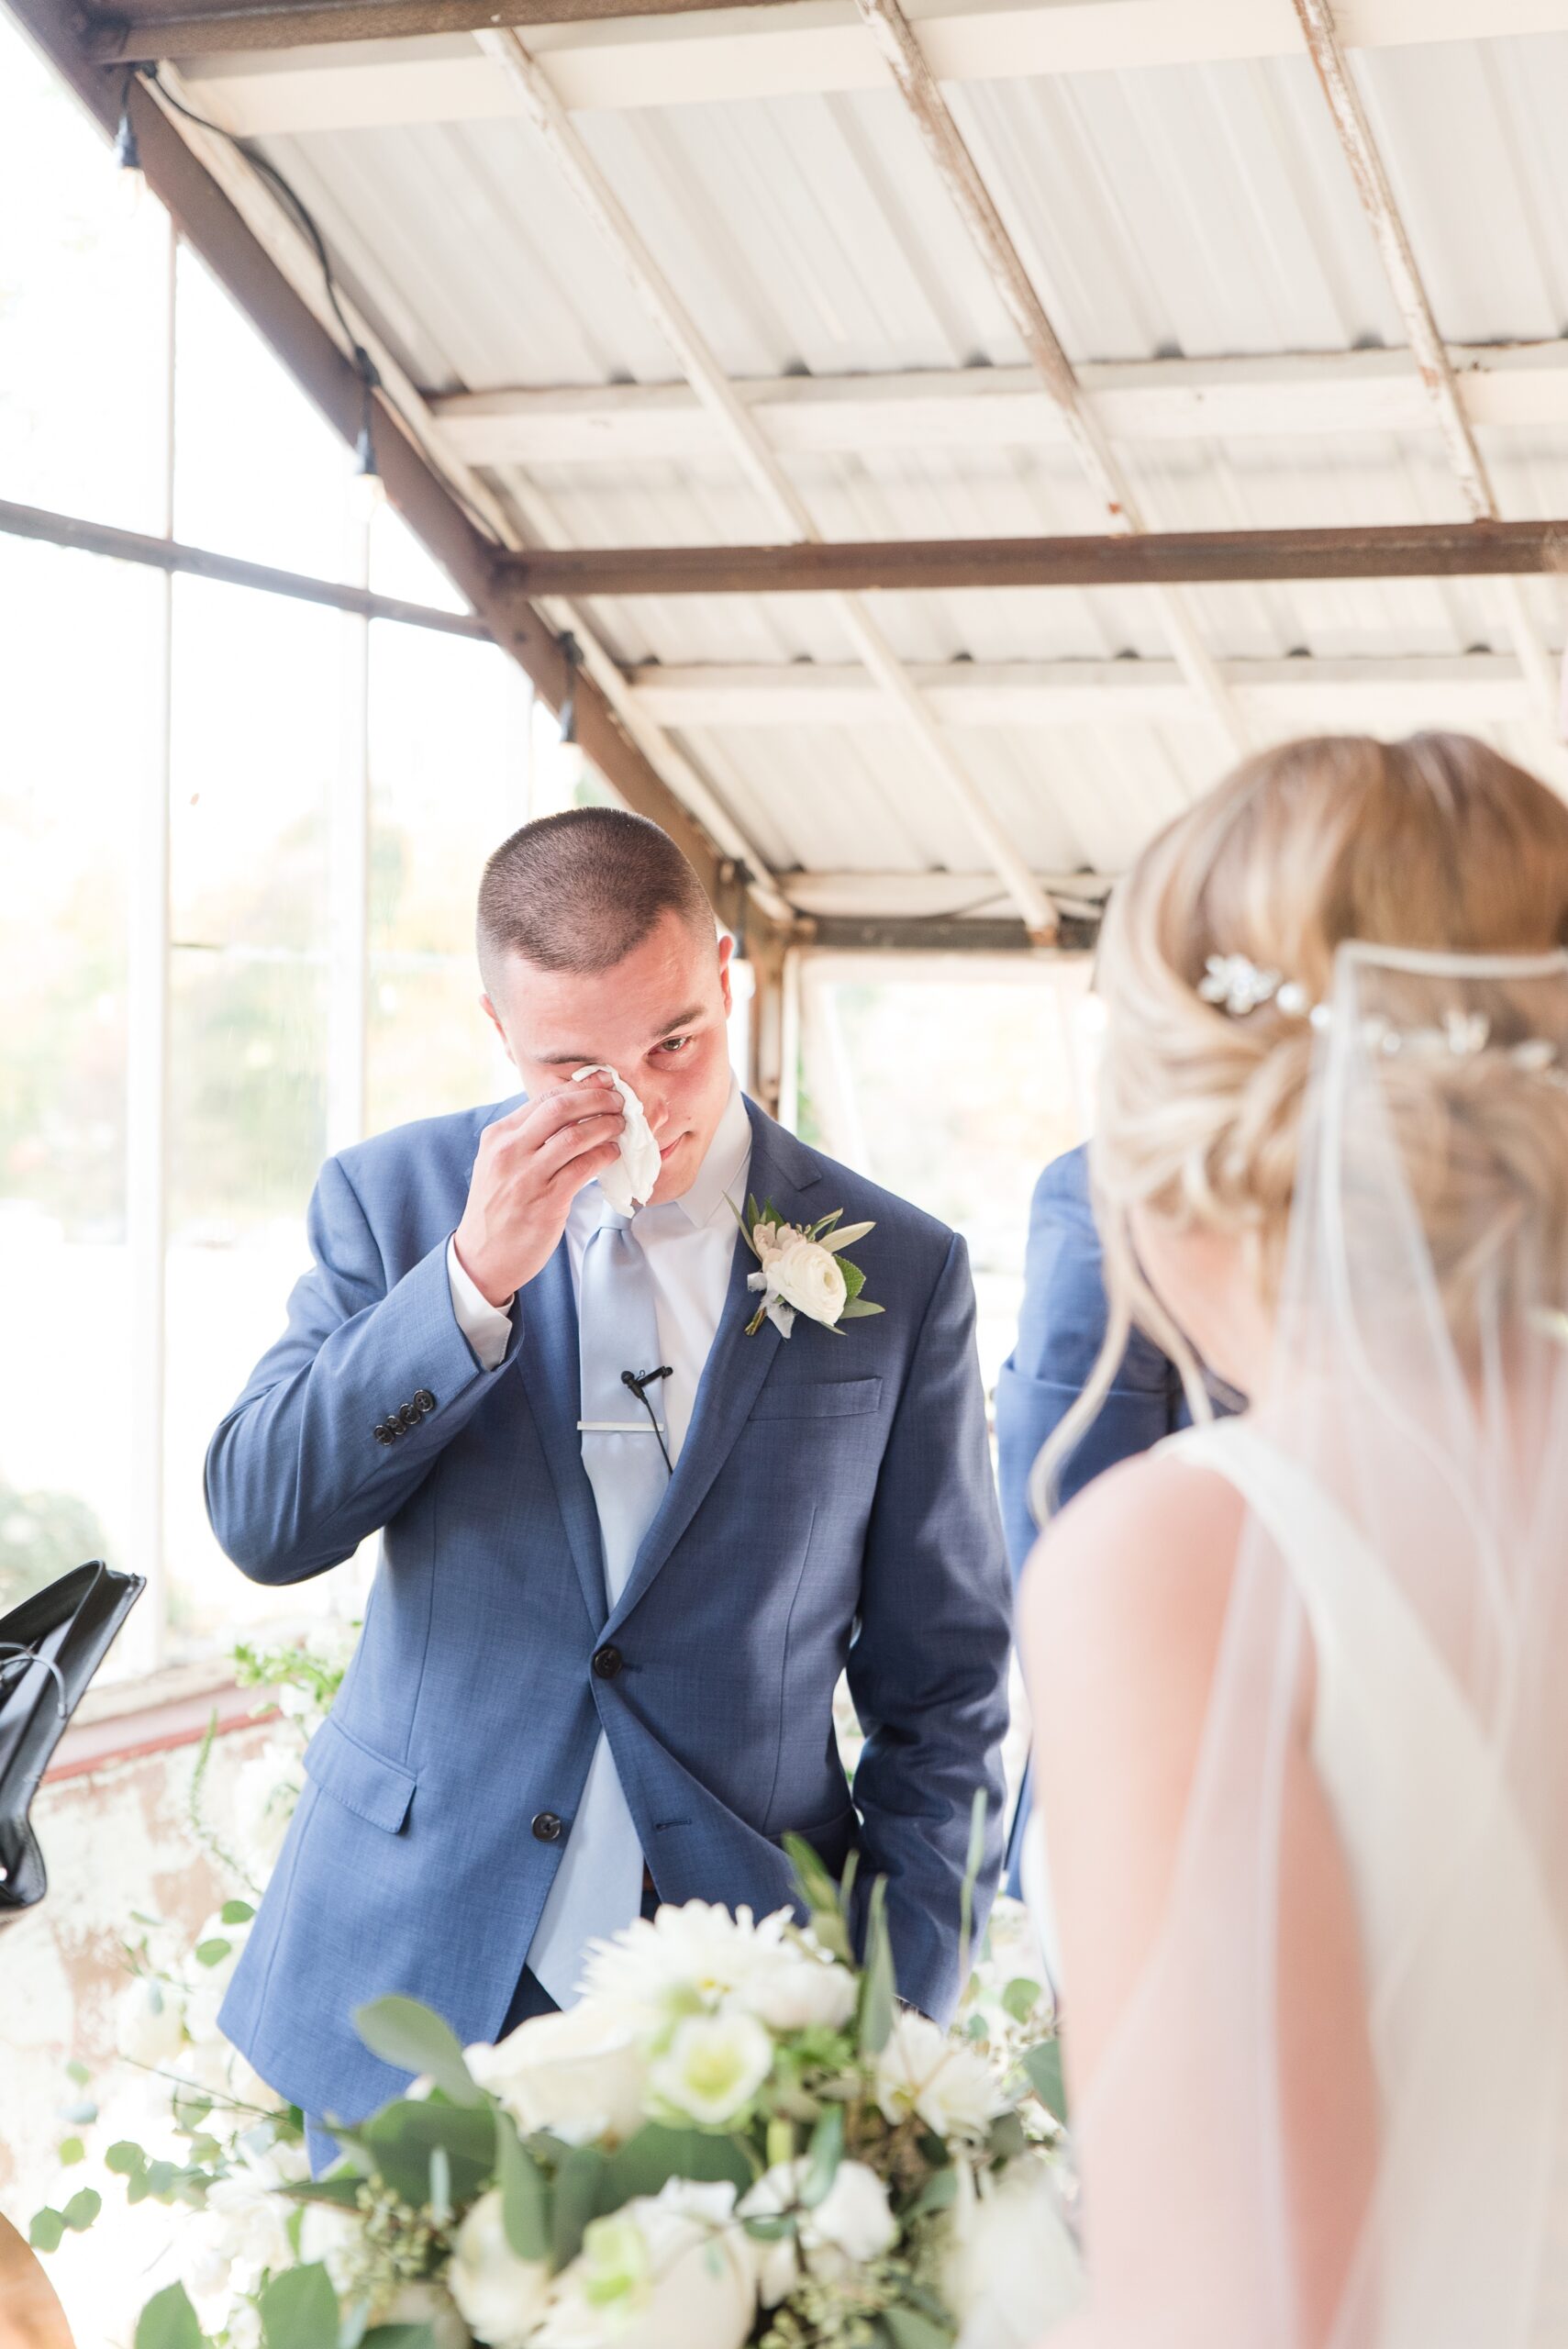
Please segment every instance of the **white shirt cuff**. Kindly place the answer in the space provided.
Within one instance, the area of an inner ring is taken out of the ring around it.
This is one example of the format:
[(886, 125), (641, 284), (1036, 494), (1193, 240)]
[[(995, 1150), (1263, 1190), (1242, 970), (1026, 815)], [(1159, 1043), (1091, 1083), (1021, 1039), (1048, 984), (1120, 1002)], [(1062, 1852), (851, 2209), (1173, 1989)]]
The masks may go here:
[(510, 1298), (505, 1307), (495, 1307), (480, 1291), (459, 1260), (454, 1237), (449, 1241), (446, 1262), (452, 1306), (459, 1327), (484, 1370), (495, 1370), (505, 1355), (511, 1333)]

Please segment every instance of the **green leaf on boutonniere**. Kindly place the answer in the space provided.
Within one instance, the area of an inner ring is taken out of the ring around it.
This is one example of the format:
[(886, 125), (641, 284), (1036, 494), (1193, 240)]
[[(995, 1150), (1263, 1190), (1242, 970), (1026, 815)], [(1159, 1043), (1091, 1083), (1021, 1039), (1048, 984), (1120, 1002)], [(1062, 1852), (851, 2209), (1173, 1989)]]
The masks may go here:
[(840, 1268), (845, 1282), (847, 1304), (853, 1304), (863, 1287), (865, 1276), (861, 1268), (846, 1260), (840, 1259)]
[(883, 1314), (886, 1310), (882, 1305), (857, 1297), (849, 1301), (840, 1315), (840, 1319), (871, 1317)]

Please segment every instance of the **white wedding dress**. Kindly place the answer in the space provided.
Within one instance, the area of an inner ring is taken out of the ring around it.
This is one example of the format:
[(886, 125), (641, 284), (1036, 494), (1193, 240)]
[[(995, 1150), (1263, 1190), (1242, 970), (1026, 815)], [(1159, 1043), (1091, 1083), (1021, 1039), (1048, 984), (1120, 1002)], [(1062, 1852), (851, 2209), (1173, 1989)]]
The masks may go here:
[[(1244, 1419), (1188, 1430), (1160, 1449), (1234, 1486), (1290, 1575), (1309, 1624), (1317, 1667), (1313, 1751), (1354, 1888), (1369, 1999), (1370, 2036), (1385, 2121), (1374, 2224), (1376, 2276), (1355, 2322), (1333, 2337), (1366, 2348), (1561, 2349), (1568, 2341), (1568, 1960), (1537, 1858), (1468, 1702), (1399, 1586), (1315, 1477)], [(1026, 1861), (1026, 1888), (1053, 1976), (1056, 1941), (1042, 1842)], [(1066, 1985), (1064, 2028), (1072, 2035), (1071, 1983)]]

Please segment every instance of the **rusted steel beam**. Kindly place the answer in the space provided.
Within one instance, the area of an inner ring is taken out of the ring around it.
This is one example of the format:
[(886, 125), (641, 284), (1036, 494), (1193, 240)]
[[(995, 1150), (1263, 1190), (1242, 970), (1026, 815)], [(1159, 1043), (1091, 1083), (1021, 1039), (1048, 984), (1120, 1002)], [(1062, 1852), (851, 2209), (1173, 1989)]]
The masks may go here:
[(504, 559), (508, 573), (529, 594), (597, 596), (853, 592), (1148, 585), (1321, 579), (1509, 575), (1568, 570), (1568, 520), (1510, 520), (1452, 524), (1096, 536), (571, 550), (520, 553)]

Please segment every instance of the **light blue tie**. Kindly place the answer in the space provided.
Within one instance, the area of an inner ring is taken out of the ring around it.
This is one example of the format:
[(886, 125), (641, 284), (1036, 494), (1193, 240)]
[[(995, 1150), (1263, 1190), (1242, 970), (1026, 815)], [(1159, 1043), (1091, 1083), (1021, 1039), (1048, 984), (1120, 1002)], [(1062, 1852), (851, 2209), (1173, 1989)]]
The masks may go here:
[[(614, 1609), (670, 1479), (663, 1445), (638, 1396), (624, 1384), (624, 1372), (642, 1375), (661, 1362), (652, 1280), (647, 1260), (627, 1218), (607, 1208), (583, 1257), (578, 1310), (583, 1458), (597, 1506), (607, 1606)], [(528, 1964), (546, 1990), (562, 2008), (574, 2002), (587, 1943), (622, 1929), (640, 1912), (644, 1860), (640, 1840), (617, 1776), (607, 1742), (601, 1731), (565, 1850), (529, 1950)], [(654, 1420), (666, 1423), (662, 1381), (646, 1389)], [(617, 1702), (613, 1681), (603, 1685), (605, 1702)]]

